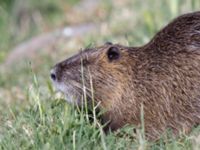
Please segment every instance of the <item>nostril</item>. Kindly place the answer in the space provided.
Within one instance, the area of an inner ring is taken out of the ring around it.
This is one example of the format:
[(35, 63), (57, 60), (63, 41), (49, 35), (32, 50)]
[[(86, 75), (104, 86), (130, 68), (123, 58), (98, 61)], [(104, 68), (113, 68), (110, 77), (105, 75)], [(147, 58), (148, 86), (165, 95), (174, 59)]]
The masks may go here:
[(52, 69), (50, 74), (51, 78), (51, 79), (55, 81), (56, 79), (56, 74), (54, 69)]
[(51, 75), (50, 75), (52, 80), (56, 80), (56, 76), (55, 73), (51, 73)]

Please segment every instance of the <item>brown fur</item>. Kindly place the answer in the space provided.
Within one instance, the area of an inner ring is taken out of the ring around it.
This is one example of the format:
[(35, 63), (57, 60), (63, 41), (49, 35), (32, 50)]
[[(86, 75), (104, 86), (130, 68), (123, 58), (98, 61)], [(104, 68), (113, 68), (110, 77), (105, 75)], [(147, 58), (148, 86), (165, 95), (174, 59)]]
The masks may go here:
[[(133, 124), (140, 127), (141, 121), (141, 103), (144, 107), (144, 118), (146, 135), (150, 139), (156, 139), (168, 128), (172, 129), (175, 135), (184, 132), (188, 133), (192, 127), (200, 123), (200, 11), (183, 15), (177, 18), (156, 34), (154, 38), (147, 44), (141, 47), (128, 47), (116, 44), (106, 44), (100, 47), (88, 49), (56, 65), (54, 69), (56, 70), (57, 83), (64, 83), (68, 90), (62, 92), (74, 95), (76, 101), (80, 104), (81, 99), (83, 92), (83, 85), (82, 74), (84, 77), (84, 82), (89, 100), (91, 104), (90, 80), (92, 79), (94, 91), (94, 96), (95, 102), (100, 102), (100, 108), (107, 110), (103, 116), (104, 122), (110, 121), (108, 128), (115, 130), (127, 124)], [(119, 49), (120, 53), (120, 57), (110, 62), (107, 56), (107, 52), (111, 47), (115, 47)], [(83, 72), (80, 70), (83, 65)]]

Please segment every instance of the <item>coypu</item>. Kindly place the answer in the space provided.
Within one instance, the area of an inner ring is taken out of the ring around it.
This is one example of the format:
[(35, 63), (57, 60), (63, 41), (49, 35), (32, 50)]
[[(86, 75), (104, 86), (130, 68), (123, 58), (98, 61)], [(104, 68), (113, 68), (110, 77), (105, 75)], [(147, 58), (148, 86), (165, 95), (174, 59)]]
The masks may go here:
[(107, 43), (102, 46), (94, 48), (88, 48), (74, 56), (66, 60), (55, 65), (51, 72), (51, 77), (55, 86), (67, 96), (67, 100), (74, 103), (82, 104), (83, 89), (85, 89), (88, 101), (86, 102), (91, 103), (92, 95), (90, 83), (92, 83), (94, 99), (95, 103), (100, 102), (99, 108), (107, 111), (102, 115), (103, 122), (109, 122), (107, 128), (113, 131), (127, 124), (132, 124), (137, 126), (141, 126), (141, 103), (143, 105), (145, 132), (148, 139), (154, 140), (159, 138), (162, 133), (168, 129), (172, 130), (174, 136), (178, 135), (183, 132), (188, 134), (192, 128), (200, 123), (200, 12), (195, 12), (180, 16), (174, 20), (156, 34), (150, 42), (143, 46), (139, 47), (128, 47), (117, 44)]

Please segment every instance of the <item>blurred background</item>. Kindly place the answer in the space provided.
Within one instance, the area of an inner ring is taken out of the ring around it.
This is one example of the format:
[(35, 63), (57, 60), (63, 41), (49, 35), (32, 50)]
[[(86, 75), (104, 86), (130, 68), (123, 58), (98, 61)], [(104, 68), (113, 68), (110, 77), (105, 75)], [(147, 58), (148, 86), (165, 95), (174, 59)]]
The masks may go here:
[(41, 92), (42, 99), (48, 102), (48, 98), (52, 95), (49, 76), (49, 71), (52, 66), (59, 61), (71, 56), (82, 48), (90, 46), (100, 45), (107, 41), (132, 46), (138, 46), (147, 43), (153, 37), (155, 33), (177, 16), (181, 14), (191, 12), (200, 9), (200, 0), (110, 0), (0, 0), (0, 123), (7, 118), (12, 118), (12, 114), (16, 114), (21, 110), (27, 107), (30, 102), (28, 99), (31, 88), (35, 82), (35, 77), (37, 77), (37, 82), (38, 88)]

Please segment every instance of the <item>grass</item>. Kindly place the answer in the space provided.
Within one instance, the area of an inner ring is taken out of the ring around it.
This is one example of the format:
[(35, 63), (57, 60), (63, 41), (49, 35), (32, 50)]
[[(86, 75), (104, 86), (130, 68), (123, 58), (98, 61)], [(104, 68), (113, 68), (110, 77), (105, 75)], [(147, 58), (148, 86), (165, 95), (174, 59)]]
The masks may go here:
[[(108, 150), (113, 149), (151, 149), (156, 150), (161, 149), (165, 150), (200, 149), (200, 144), (199, 127), (195, 128), (190, 135), (184, 135), (176, 139), (170, 137), (170, 130), (168, 136), (164, 136), (158, 142), (152, 142), (145, 140), (144, 134), (145, 128), (140, 129), (136, 135), (132, 133), (133, 126), (124, 127), (120, 131), (106, 135), (102, 134), (102, 126), (96, 122), (87, 120), (88, 115), (84, 110), (78, 111), (76, 107), (68, 104), (59, 96), (55, 94), (49, 78), (49, 70), (65, 53), (69, 53), (64, 49), (77, 50), (90, 44), (99, 45), (106, 41), (110, 41), (127, 45), (140, 45), (146, 43), (162, 27), (168, 23), (171, 19), (180, 14), (200, 9), (200, 2), (197, 0), (162, 0), (164, 1), (154, 0), (145, 1), (137, 0), (126, 0), (126, 2), (112, 4), (112, 0), (103, 0), (101, 4), (100, 8), (105, 8), (104, 17), (96, 17), (95, 21), (99, 23), (103, 20), (105, 22), (102, 26), (103, 30), (96, 34), (87, 35), (82, 39), (75, 39), (71, 43), (75, 46), (70, 46), (70, 43), (66, 43), (57, 48), (59, 53), (53, 52), (47, 56), (40, 56), (36, 61), (42, 60), (37, 66), (35, 61), (29, 62), (22, 60), (22, 65), (15, 65), (11, 68), (6, 68), (6, 70), (0, 70), (0, 149), (70, 149), (98, 149)], [(3, 62), (8, 54), (15, 45), (41, 32), (45, 32), (65, 24), (71, 23), (64, 19), (67, 8), (77, 4), (78, 1), (66, 1), (62, 0), (56, 1), (47, 0), (38, 2), (31, 0), (27, 2), (28, 11), (31, 17), (34, 11), (42, 14), (42, 26), (40, 22), (36, 22), (24, 32), (15, 32), (20, 29), (20, 24), (18, 24), (16, 19), (21, 17), (13, 15), (14, 10), (19, 10), (16, 0), (9, 1), (0, 1), (0, 31), (1, 35), (0, 40), (0, 62)]]
[(28, 91), (27, 99), (30, 103), (28, 107), (21, 110), (18, 115), (12, 109), (10, 110), (11, 116), (8, 118), (4, 118), (1, 133), (4, 135), (0, 137), (0, 148), (3, 149), (71, 149), (138, 149), (145, 149), (149, 148), (154, 149), (187, 149), (192, 146), (190, 141), (187, 136), (174, 142), (172, 138), (169, 142), (165, 139), (161, 140), (156, 143), (151, 143), (144, 140), (144, 136), (142, 132), (137, 134), (135, 140), (132, 139), (132, 127), (126, 127), (122, 129), (117, 133), (111, 133), (106, 136), (102, 133), (102, 125), (96, 126), (93, 122), (89, 122), (86, 118), (86, 114), (87, 115), (84, 111), (84, 109), (80, 112), (74, 107), (67, 105), (64, 99), (58, 99), (46, 96), (45, 95), (46, 99), (44, 99), (43, 90), (41, 91), (36, 78), (33, 79), (33, 84)]

